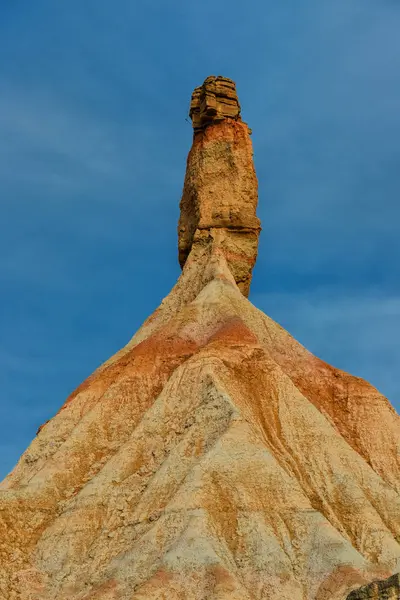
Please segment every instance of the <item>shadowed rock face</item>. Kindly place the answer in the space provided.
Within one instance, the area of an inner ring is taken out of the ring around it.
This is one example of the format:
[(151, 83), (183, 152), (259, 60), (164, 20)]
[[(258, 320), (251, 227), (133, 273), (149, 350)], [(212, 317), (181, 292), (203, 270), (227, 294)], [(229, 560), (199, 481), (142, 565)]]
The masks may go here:
[(400, 574), (396, 574), (385, 580), (374, 582), (357, 590), (352, 591), (347, 597), (347, 600), (400, 600)]
[(0, 485), (0, 600), (344, 600), (351, 591), (351, 600), (392, 600), (398, 589), (396, 579), (370, 585), (373, 580), (383, 580), (400, 570), (400, 419), (388, 401), (369, 383), (326, 364), (311, 353), (246, 298), (257, 247), (256, 183), (247, 128), (238, 118), (226, 117), (217, 123), (209, 122), (195, 133), (186, 176), (181, 219), (188, 228), (180, 237), (183, 271), (173, 289), (124, 348), (102, 365), (70, 395), (57, 414), (44, 424), (9, 476)]
[(253, 162), (253, 152), (248, 126), (240, 120), (240, 109), (234, 82), (223, 77), (208, 77), (200, 88), (196, 88), (192, 97), (190, 113), (193, 122), (194, 132), (193, 144), (188, 157), (183, 193), (180, 205), (181, 210), (178, 228), (179, 261), (182, 269), (194, 244), (203, 246), (209, 244), (221, 248), (239, 288), (244, 295), (248, 296), (250, 286), (252, 270), (257, 258), (258, 239), (261, 228), (256, 213), (258, 198), (258, 185)]

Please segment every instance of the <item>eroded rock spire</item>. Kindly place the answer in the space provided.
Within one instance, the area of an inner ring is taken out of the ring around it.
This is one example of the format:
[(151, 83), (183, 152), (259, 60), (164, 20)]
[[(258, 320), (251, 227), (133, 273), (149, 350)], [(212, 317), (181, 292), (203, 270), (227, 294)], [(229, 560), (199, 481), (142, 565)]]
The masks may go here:
[(182, 202), (181, 226), (191, 228), (179, 233), (184, 270), (175, 285), (126, 346), (104, 363), (69, 396), (56, 415), (46, 422), (10, 474), (0, 485), (0, 600), (272, 600), (346, 600), (398, 600), (400, 561), (400, 418), (389, 403), (373, 386), (318, 359), (245, 297), (256, 255), (259, 224), (255, 214), (257, 191), (247, 127), (237, 113), (228, 115), (224, 80), (217, 78), (211, 94), (209, 83), (193, 96), (195, 131)]
[(253, 153), (249, 127), (241, 119), (235, 83), (231, 80), (220, 76), (210, 76), (193, 92), (189, 112), (194, 130), (193, 144), (188, 156), (183, 193), (180, 205), (180, 216), (178, 230), (179, 263), (183, 268), (194, 244), (217, 246), (224, 254), (238, 287), (244, 295), (248, 296), (253, 268), (257, 257), (258, 239), (261, 228), (256, 213), (258, 198), (258, 185), (253, 162)]

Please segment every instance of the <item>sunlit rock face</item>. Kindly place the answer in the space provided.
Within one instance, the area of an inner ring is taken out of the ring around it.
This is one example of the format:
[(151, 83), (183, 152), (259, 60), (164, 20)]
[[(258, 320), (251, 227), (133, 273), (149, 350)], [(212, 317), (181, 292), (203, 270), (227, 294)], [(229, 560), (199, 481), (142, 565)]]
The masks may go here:
[[(280, 326), (255, 307), (246, 297), (257, 246), (256, 186), (247, 127), (233, 116), (195, 131), (181, 206), (181, 223), (193, 227), (193, 237), (180, 237), (183, 271), (175, 286), (127, 345), (82, 383), (43, 427), (0, 488), (0, 597), (9, 600), (342, 600), (353, 592), (352, 600), (381, 596), (353, 596), (363, 587), (400, 571), (400, 419), (390, 404), (371, 384), (337, 369), (316, 358)], [(235, 222), (213, 214), (219, 202), (205, 200), (212, 173), (223, 211), (236, 208)], [(233, 181), (225, 176), (231, 160)]]
[(196, 88), (192, 96), (190, 113), (194, 129), (193, 144), (188, 156), (178, 229), (179, 263), (183, 267), (194, 245), (211, 245), (220, 247), (239, 288), (244, 295), (248, 297), (252, 271), (257, 258), (258, 240), (261, 227), (256, 212), (258, 200), (258, 185), (253, 162), (253, 153), (249, 127), (240, 119), (240, 109), (234, 82), (222, 77), (208, 77), (200, 88)]

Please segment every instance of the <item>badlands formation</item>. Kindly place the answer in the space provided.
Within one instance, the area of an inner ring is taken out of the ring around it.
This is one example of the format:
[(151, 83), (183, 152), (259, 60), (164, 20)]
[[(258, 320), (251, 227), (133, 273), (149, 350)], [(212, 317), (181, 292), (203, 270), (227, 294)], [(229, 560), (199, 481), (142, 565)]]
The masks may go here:
[(335, 368), (318, 359), (247, 299), (261, 225), (256, 215), (257, 185), (248, 126), (242, 121), (234, 82), (221, 77), (210, 77), (193, 93), (190, 114), (194, 127), (193, 147), (189, 153), (178, 230), (179, 258), (183, 271), (174, 288), (123, 349), (101, 366), (73, 392), (55, 416), (41, 427), (35, 439), (0, 486), (0, 598), (7, 600), (332, 600), (399, 599), (400, 543), (400, 419), (386, 398), (367, 382)]

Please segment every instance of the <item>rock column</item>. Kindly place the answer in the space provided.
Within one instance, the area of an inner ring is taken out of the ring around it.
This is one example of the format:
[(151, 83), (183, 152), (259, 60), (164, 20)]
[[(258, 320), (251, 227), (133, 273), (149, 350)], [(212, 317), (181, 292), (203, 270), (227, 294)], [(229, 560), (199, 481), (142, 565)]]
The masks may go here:
[(241, 292), (248, 297), (253, 267), (257, 257), (258, 239), (261, 228), (256, 213), (258, 198), (258, 184), (253, 162), (253, 153), (249, 127), (241, 119), (235, 83), (231, 80), (220, 76), (209, 76), (201, 86), (195, 89), (192, 95), (190, 111), (194, 132), (192, 147), (188, 155), (186, 174), (180, 208), (178, 231), (179, 262), (183, 268), (194, 244), (216, 244), (224, 254), (230, 269)]

